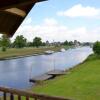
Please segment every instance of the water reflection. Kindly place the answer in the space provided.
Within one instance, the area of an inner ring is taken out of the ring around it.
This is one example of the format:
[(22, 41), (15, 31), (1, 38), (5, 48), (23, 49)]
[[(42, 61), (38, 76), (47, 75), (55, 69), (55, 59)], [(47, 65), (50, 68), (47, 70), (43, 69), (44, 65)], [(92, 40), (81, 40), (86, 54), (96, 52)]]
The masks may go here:
[(72, 67), (84, 61), (87, 57), (89, 55), (92, 53), (92, 49), (88, 47), (81, 47), (83, 48), (70, 49), (64, 52), (58, 52), (51, 55), (44, 55), (34, 56), (22, 58), (10, 60), (0, 61), (0, 86), (3, 85), (3, 86), (7, 86), (17, 88), (26, 88), (30, 86), (31, 84), (29, 82), (29, 78), (32, 76), (37, 76), (47, 72), (54, 69), (59, 69), (64, 70)]

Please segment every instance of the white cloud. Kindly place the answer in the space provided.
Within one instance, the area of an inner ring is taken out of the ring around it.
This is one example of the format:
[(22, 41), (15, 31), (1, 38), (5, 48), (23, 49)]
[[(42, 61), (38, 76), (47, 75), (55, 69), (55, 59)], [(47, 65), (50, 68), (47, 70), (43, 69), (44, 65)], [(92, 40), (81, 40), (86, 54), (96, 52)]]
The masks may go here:
[(52, 18), (47, 18), (44, 20), (44, 24), (49, 25), (47, 26), (57, 25), (58, 24), (56, 20)]
[(24, 24), (31, 24), (32, 22), (32, 18), (31, 17), (26, 19), (25, 20), (23, 23)]
[(87, 30), (87, 28), (83, 26), (84, 27), (80, 27), (71, 29), (66, 26), (62, 25), (58, 22), (57, 21), (57, 20), (50, 18), (46, 18), (41, 25), (36, 25), (26, 24), (21, 26), (14, 36), (13, 39), (18, 35), (25, 35), (23, 36), (29, 40), (27, 41), (32, 41), (34, 37), (38, 36), (42, 38), (44, 42), (45, 41), (48, 40), (52, 42), (53, 40), (58, 41), (63, 41), (68, 40), (68, 41), (72, 40), (87, 41), (92, 41), (90, 42), (100, 40), (100, 27), (98, 28), (93, 29), (91, 30)]
[(98, 9), (94, 7), (86, 6), (86, 7), (80, 4), (78, 4), (69, 9), (65, 11), (58, 12), (57, 14), (61, 16), (64, 16), (73, 17), (71, 18), (76, 17), (96, 17), (100, 15), (100, 9)]

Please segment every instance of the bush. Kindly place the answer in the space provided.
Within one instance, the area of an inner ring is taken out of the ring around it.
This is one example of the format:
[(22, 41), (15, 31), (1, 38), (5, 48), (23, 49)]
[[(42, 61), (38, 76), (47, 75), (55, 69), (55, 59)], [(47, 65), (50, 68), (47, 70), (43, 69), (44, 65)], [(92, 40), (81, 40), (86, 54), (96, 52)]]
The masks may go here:
[(2, 51), (5, 52), (6, 51), (6, 47), (2, 47)]
[(100, 55), (100, 41), (99, 43), (98, 41), (94, 43), (93, 48), (94, 53)]

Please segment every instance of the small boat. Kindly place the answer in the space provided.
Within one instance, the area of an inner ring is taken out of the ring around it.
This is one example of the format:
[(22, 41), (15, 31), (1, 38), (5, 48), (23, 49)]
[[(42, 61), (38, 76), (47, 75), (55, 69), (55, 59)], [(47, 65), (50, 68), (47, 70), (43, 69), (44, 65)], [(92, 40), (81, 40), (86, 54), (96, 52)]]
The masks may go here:
[(63, 48), (59, 51), (63, 52), (67, 51)]
[(50, 50), (46, 51), (45, 50), (45, 54), (51, 54), (55, 52), (51, 50)]

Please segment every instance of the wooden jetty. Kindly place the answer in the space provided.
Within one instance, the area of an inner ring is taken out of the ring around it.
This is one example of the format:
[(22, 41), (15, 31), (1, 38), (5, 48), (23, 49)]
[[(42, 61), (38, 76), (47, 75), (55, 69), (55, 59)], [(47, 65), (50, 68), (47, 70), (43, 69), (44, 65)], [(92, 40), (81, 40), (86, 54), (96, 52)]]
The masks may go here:
[(39, 82), (51, 79), (52, 78), (54, 77), (52, 75), (44, 74), (36, 77), (31, 78), (29, 81), (32, 82)]
[(29, 79), (29, 82), (40, 83), (38, 82), (43, 82), (43, 81), (55, 78), (56, 76), (65, 75), (66, 74), (65, 71), (61, 70), (54, 70), (50, 71), (42, 75), (34, 77)]
[(54, 76), (52, 77), (62, 75), (66, 74), (65, 71), (61, 70), (53, 70), (51, 71), (50, 71), (46, 74), (50, 75)]

